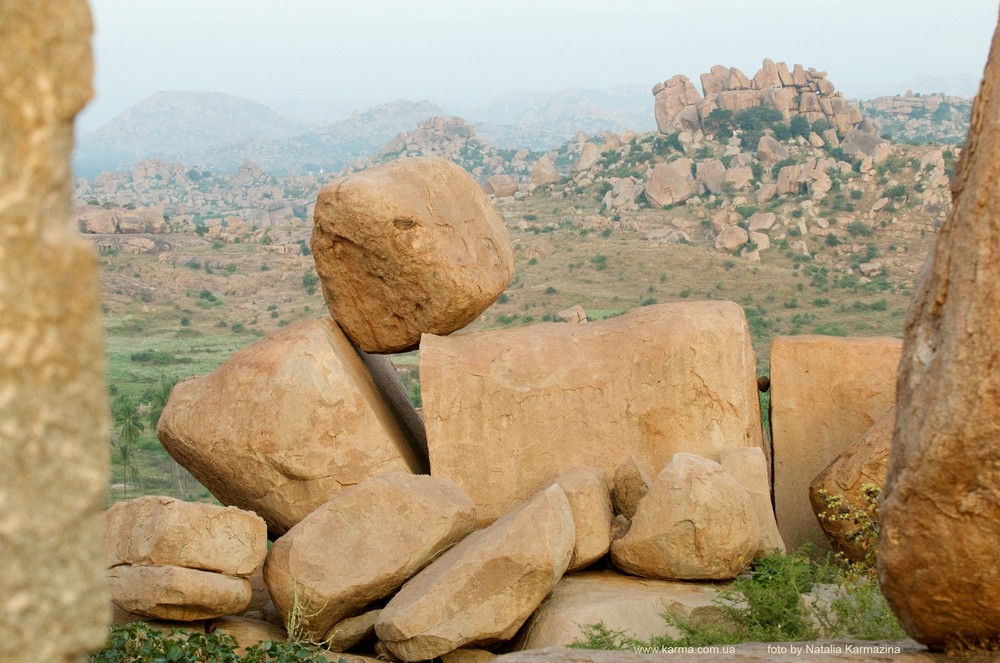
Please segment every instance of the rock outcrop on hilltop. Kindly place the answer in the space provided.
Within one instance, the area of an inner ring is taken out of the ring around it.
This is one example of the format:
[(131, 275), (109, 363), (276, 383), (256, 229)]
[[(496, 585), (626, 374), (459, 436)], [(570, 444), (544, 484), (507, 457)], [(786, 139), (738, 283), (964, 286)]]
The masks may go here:
[(694, 85), (686, 76), (677, 75), (654, 87), (655, 113), (658, 130), (664, 134), (685, 131), (696, 132), (705, 128), (705, 121), (716, 108), (734, 113), (763, 106), (777, 109), (786, 121), (799, 114), (811, 123), (824, 118), (838, 131), (847, 132), (862, 121), (861, 111), (849, 104), (828, 79), (826, 73), (796, 64), (790, 72), (786, 63), (765, 59), (761, 69), (750, 79), (738, 69), (717, 65), (700, 77), (704, 96), (699, 95)]
[(870, 122), (880, 135), (886, 135), (894, 141), (924, 143), (932, 142), (961, 143), (965, 138), (969, 128), (969, 116), (972, 103), (971, 99), (940, 94), (916, 94), (908, 90), (905, 95), (885, 96), (859, 102), (859, 106), (866, 120)]

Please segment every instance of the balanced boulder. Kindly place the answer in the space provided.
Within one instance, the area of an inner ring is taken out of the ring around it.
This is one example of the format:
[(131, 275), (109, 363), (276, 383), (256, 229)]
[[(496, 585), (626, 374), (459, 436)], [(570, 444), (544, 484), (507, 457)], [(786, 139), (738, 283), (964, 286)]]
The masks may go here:
[(472, 531), (475, 521), (473, 504), (451, 481), (426, 476), (395, 474), (375, 477), (342, 492), (307, 516), (272, 545), (264, 570), (264, 576), (273, 601), (282, 616), (300, 610), (302, 630), (318, 639), (344, 618), (356, 615), (375, 601), (389, 595), (428, 563)]
[(754, 358), (749, 331), (741, 307), (731, 302), (704, 301), (648, 306), (609, 320), (581, 325), (550, 323), (448, 337), (426, 336), (421, 345), (421, 382), (432, 474), (454, 480), (476, 503), (479, 522), (484, 525), (509, 512), (571, 466), (586, 465), (612, 476), (622, 459), (632, 454), (649, 474), (658, 473), (676, 452), (687, 451), (717, 460), (723, 448), (763, 446)]
[(515, 269), (512, 245), (502, 220), (477, 183), (460, 167), (442, 158), (422, 157), (395, 161), (342, 178), (324, 187), (318, 196), (311, 247), (329, 310), (351, 339), (367, 352), (390, 353), (416, 348), (422, 333), (448, 334), (465, 326), (491, 305), (511, 280)]
[(785, 553), (786, 549), (777, 527), (771, 497), (771, 485), (768, 474), (767, 460), (762, 450), (755, 447), (723, 450), (720, 456), (720, 464), (749, 494), (760, 529), (760, 542), (757, 553), (759, 556), (775, 550)]
[(118, 607), (127, 612), (145, 617), (176, 621), (191, 621), (237, 614), (243, 611), (251, 600), (252, 592), (249, 580), (216, 573), (173, 566), (151, 565), (122, 565), (110, 569), (108, 573), (112, 601)]
[(330, 319), (302, 322), (243, 349), (207, 376), (187, 380), (176, 385), (159, 421), (157, 435), (168, 452), (223, 503), (253, 511), (264, 518), (272, 535), (280, 535), (339, 492), (376, 474), (425, 471), (426, 465), (416, 442), (387, 404), (368, 369), (339, 327)]
[(473, 533), (410, 580), (383, 609), (376, 624), (377, 637), (397, 657), (404, 661), (430, 660), (466, 645), (488, 644), (510, 639), (553, 588), (569, 564), (575, 544), (575, 530), (571, 508), (562, 487), (553, 485), (539, 493), (518, 509), (486, 528)]
[(598, 560), (609, 552), (613, 514), (607, 482), (602, 472), (583, 466), (576, 466), (562, 472), (554, 480), (566, 493), (571, 509), (575, 526), (576, 541), (567, 572), (572, 572), (585, 568)]
[(648, 493), (652, 483), (648, 476), (634, 455), (630, 455), (628, 459), (615, 470), (611, 495), (615, 513), (629, 519), (634, 516), (641, 499)]
[(733, 578), (748, 567), (758, 549), (760, 538), (760, 529), (751, 500), (745, 489), (716, 462), (688, 453), (677, 453), (656, 478), (650, 491), (640, 503), (629, 530), (624, 536), (611, 543), (612, 560), (616, 567), (631, 574), (649, 578), (680, 580), (724, 580)]

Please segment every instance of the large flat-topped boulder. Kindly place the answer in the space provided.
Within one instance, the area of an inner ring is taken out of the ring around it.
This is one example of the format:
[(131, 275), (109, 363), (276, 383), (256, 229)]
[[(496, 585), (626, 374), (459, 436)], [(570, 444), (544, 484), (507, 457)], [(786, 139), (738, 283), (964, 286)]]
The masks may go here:
[(899, 339), (872, 337), (795, 336), (774, 338), (771, 348), (771, 420), (773, 451), (775, 513), (778, 527), (787, 549), (792, 551), (807, 541), (826, 549), (828, 544), (816, 520), (809, 498), (809, 485), (817, 475), (894, 405), (896, 390), (896, 374), (902, 344)]
[(421, 380), (432, 475), (452, 478), (475, 502), (480, 523), (492, 522), (544, 486), (563, 470), (577, 464), (592, 467), (613, 478), (618, 465), (632, 453), (648, 475), (655, 476), (676, 452), (687, 451), (717, 460), (721, 449), (762, 445), (754, 356), (743, 310), (734, 303), (706, 301), (649, 306), (614, 319), (585, 325), (547, 324), (446, 337), (426, 336), (421, 345)]
[(297, 605), (302, 610), (301, 629), (319, 641), (337, 623), (362, 611), (374, 601), (388, 596), (428, 563), (472, 531), (475, 521), (473, 503), (450, 481), (427, 476), (395, 474), (375, 477), (342, 492), (315, 510), (272, 545), (263, 573), (271, 596), (281, 615), (289, 615)]
[(390, 162), (337, 180), (322, 189), (317, 200), (311, 246), (329, 310), (350, 337), (365, 351), (385, 353), (415, 348), (423, 333), (448, 334), (465, 326), (492, 304), (514, 276), (514, 254), (504, 223), (481, 188), (461, 167), (438, 157), (420, 157)]
[(108, 567), (124, 564), (170, 565), (247, 577), (262, 564), (267, 553), (267, 534), (265, 522), (258, 515), (233, 507), (221, 507), (210, 504), (184, 502), (170, 497), (147, 496), (113, 505), (105, 514), (105, 556)]
[(397, 472), (422, 472), (427, 467), (416, 442), (399, 423), (355, 349), (337, 325), (329, 319), (303, 321), (242, 350), (209, 375), (181, 382), (175, 387), (159, 421), (157, 435), (167, 451), (223, 503), (250, 510), (264, 518), (272, 535), (278, 536), (343, 489), (376, 475)]
[(722, 609), (715, 603), (719, 590), (719, 585), (644, 579), (608, 571), (588, 571), (563, 577), (540, 607), (524, 625), (513, 645), (514, 651), (549, 647), (564, 647), (585, 638), (580, 626), (601, 623), (610, 630), (622, 631), (635, 638), (646, 641), (666, 633), (679, 637), (679, 633), (664, 621), (664, 613), (695, 621), (717, 622), (722, 619)]

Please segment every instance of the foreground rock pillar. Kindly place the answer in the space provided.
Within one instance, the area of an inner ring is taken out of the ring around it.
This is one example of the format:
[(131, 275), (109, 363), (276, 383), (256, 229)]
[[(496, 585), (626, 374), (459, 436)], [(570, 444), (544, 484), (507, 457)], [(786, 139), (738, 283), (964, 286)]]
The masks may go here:
[(107, 411), (97, 258), (77, 235), (70, 218), (72, 119), (92, 95), (91, 21), (85, 0), (4, 0), (0, 5), (0, 319), (0, 457), (5, 471), (0, 490), (0, 659), (4, 661), (74, 661), (103, 644), (110, 615), (104, 565), (101, 513), (107, 493)]
[(943, 225), (931, 259), (922, 274), (906, 321), (902, 358), (899, 369), (897, 416), (886, 481), (880, 504), (882, 527), (879, 549), (879, 574), (884, 592), (904, 629), (915, 639), (934, 648), (955, 644), (997, 643), (1000, 636), (1000, 395), (1000, 160), (1000, 28), (995, 35), (981, 88), (973, 107), (968, 140), (952, 184), (954, 204), (950, 217)]

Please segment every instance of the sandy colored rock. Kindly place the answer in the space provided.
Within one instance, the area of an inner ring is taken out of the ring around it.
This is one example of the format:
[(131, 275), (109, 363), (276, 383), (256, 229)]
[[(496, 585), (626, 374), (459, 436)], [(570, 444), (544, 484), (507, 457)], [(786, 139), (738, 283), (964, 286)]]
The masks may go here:
[(288, 615), (297, 601), (304, 608), (302, 630), (318, 639), (344, 618), (357, 614), (373, 602), (389, 595), (418, 571), (470, 532), (476, 522), (474, 505), (451, 481), (422, 475), (395, 474), (376, 477), (344, 491), (311, 513), (272, 545), (264, 570), (264, 577), (273, 600), (281, 615)]
[(281, 643), (287, 641), (287, 633), (284, 629), (262, 620), (231, 616), (224, 616), (212, 620), (207, 627), (208, 632), (220, 632), (231, 636), (237, 643), (237, 653), (243, 655), (248, 648), (259, 643), (270, 641)]
[(586, 311), (581, 305), (575, 305), (567, 309), (562, 310), (557, 313), (557, 317), (562, 321), (576, 324), (588, 322)]
[(723, 251), (732, 252), (746, 244), (749, 239), (749, 234), (744, 228), (737, 226), (728, 226), (721, 231), (717, 236), (715, 240), (715, 248)]
[(104, 645), (110, 614), (102, 548), (101, 517), (108, 491), (108, 423), (99, 263), (90, 244), (80, 239), (71, 215), (73, 127), (74, 116), (92, 96), (91, 18), (85, 0), (5, 0), (0, 6), (0, 197), (0, 446), (5, 476), (0, 485), (0, 561), (0, 659), (6, 662), (73, 661)]
[(265, 522), (256, 514), (233, 507), (221, 507), (209, 504), (184, 502), (170, 497), (147, 496), (113, 505), (105, 514), (105, 557), (108, 568), (122, 564), (144, 564), (177, 566), (239, 576), (248, 576), (263, 563), (267, 550), (267, 530)]
[(653, 169), (645, 186), (645, 194), (651, 206), (660, 207), (676, 204), (682, 202), (697, 192), (697, 185), (691, 172), (692, 160), (687, 158), (682, 158), (671, 162), (657, 164)]
[(409, 581), (384, 608), (376, 625), (376, 634), (393, 654), (405, 661), (428, 660), (467, 645), (484, 645), (510, 639), (556, 584), (569, 563), (576, 541), (571, 508), (564, 492), (557, 484), (542, 491), (519, 508), (486, 528), (471, 534)]
[(662, 617), (664, 613), (702, 623), (719, 623), (723, 618), (721, 609), (713, 603), (719, 591), (716, 585), (646, 579), (623, 575), (612, 571), (590, 571), (563, 577), (538, 609), (524, 625), (513, 645), (514, 651), (548, 647), (564, 647), (585, 638), (580, 626), (601, 623), (609, 629), (623, 631), (631, 637), (647, 641), (653, 637), (669, 634), (674, 637), (681, 637), (677, 630), (668, 626)]
[(775, 225), (777, 218), (775, 214), (771, 212), (756, 212), (747, 219), (748, 226), (747, 229), (751, 232), (757, 232), (771, 229)]
[(652, 483), (647, 473), (634, 455), (630, 455), (627, 460), (616, 468), (614, 476), (611, 495), (615, 513), (630, 519), (634, 516), (640, 501), (650, 490)]
[(786, 552), (785, 546), (778, 530), (771, 499), (771, 484), (769, 478), (768, 463), (764, 453), (760, 448), (724, 449), (720, 455), (720, 464), (749, 494), (760, 529), (760, 542), (757, 552), (758, 556), (776, 549), (782, 552)]
[(760, 529), (751, 500), (745, 489), (716, 462), (688, 453), (677, 453), (654, 481), (649, 493), (640, 503), (627, 535), (613, 542), (611, 548), (612, 561), (617, 568), (632, 574), (650, 578), (682, 580), (727, 580), (743, 572), (751, 562), (760, 544)]
[(168, 452), (223, 503), (255, 512), (265, 519), (272, 535), (278, 536), (343, 489), (378, 474), (424, 470), (425, 464), (413, 449), (416, 445), (392, 415), (365, 366), (342, 331), (331, 319), (301, 322), (245, 348), (208, 375), (176, 384), (158, 424), (157, 436)]
[(250, 602), (252, 591), (248, 580), (215, 573), (171, 566), (134, 566), (126, 565), (113, 568), (107, 571), (112, 601), (122, 610), (151, 618), (179, 621), (191, 621), (237, 614), (243, 611)]
[(488, 650), (472, 648), (461, 648), (447, 653), (441, 656), (442, 663), (489, 663), (498, 656)]
[(585, 568), (605, 556), (609, 552), (613, 516), (611, 500), (608, 488), (608, 482), (603, 473), (592, 468), (577, 465), (562, 472), (552, 481), (563, 489), (569, 502), (573, 517), (576, 536), (576, 541), (567, 572), (574, 572)]
[(448, 334), (465, 326), (491, 305), (511, 281), (515, 269), (512, 245), (502, 220), (472, 177), (457, 165), (437, 157), (419, 157), (395, 161), (347, 176), (324, 187), (318, 195), (311, 246), (329, 310), (351, 339), (367, 352), (391, 353), (416, 348), (422, 333)]
[(556, 182), (560, 179), (560, 175), (556, 169), (551, 159), (545, 156), (543, 156), (535, 163), (530, 180), (530, 184), (537, 187)]
[(808, 495), (810, 483), (821, 471), (890, 409), (895, 402), (896, 370), (899, 363), (901, 343), (898, 339), (871, 337), (794, 336), (774, 338), (771, 347), (771, 418), (773, 453), (773, 485), (775, 512), (779, 530), (789, 551), (808, 541), (824, 549), (828, 544), (817, 523)]
[(866, 554), (862, 547), (851, 539), (860, 529), (852, 520), (830, 519), (840, 512), (829, 503), (830, 498), (842, 498), (850, 511), (865, 511), (869, 509), (870, 498), (865, 496), (865, 486), (871, 486), (881, 490), (886, 478), (887, 464), (897, 409), (893, 406), (866, 432), (832, 461), (812, 482), (809, 489), (809, 499), (820, 526), (835, 552), (843, 554), (847, 559), (860, 562), (865, 559)]
[(677, 451), (689, 451), (715, 459), (723, 448), (762, 446), (754, 356), (742, 308), (730, 302), (703, 301), (648, 306), (612, 319), (580, 325), (549, 323), (449, 337), (425, 336), (420, 352), (421, 384), (433, 475), (452, 479), (475, 501), (480, 524), (492, 522), (547, 485), (561, 471), (575, 465), (587, 465), (612, 476), (622, 459), (633, 453), (647, 473), (658, 472)]
[(324, 635), (321, 640), (328, 649), (338, 652), (343, 652), (375, 636), (375, 624), (381, 612), (381, 608), (367, 611), (359, 615), (342, 620), (330, 628)]
[(879, 575), (883, 590), (904, 629), (918, 641), (936, 647), (947, 644), (988, 642), (994, 656), (1000, 636), (1000, 572), (997, 544), (1000, 539), (1000, 406), (997, 396), (1000, 391), (1000, 309), (997, 285), (1000, 268), (995, 252), (1000, 234), (1000, 192), (997, 183), (1000, 137), (998, 133), (1000, 69), (1000, 28), (996, 29), (981, 87), (973, 106), (969, 133), (951, 187), (954, 205), (939, 234), (931, 257), (918, 282), (904, 328), (904, 344), (899, 373), (897, 416), (885, 487), (880, 502), (882, 527), (879, 544)]
[(492, 195), (498, 198), (513, 196), (518, 190), (518, 184), (516, 179), (509, 175), (500, 174), (489, 177), (483, 185), (484, 192), (488, 195)]

